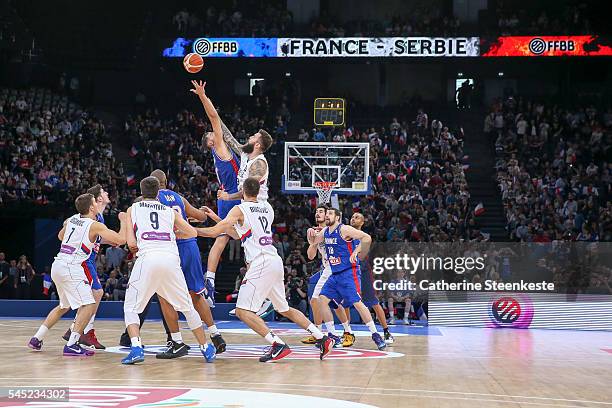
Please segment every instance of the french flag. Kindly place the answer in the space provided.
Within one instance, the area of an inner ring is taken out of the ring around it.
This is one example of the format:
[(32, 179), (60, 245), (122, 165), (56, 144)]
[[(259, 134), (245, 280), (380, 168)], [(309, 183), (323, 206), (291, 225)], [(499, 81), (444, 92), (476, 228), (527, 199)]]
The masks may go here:
[(287, 231), (287, 227), (285, 222), (284, 222), (276, 225), (276, 232), (279, 233), (286, 233)]
[(134, 145), (130, 148), (129, 155), (130, 157), (134, 157), (138, 155), (139, 151)]
[(360, 204), (360, 199), (356, 197), (354, 199), (353, 197), (352, 208), (354, 213), (359, 212)]
[(474, 210), (474, 214), (475, 216), (479, 216), (483, 214), (485, 211), (484, 205), (481, 201), (475, 208)]
[(52, 282), (50, 274), (45, 273), (43, 277), (43, 289), (42, 293), (46, 296), (50, 295), (49, 294), (49, 290), (52, 284)]
[(126, 178), (128, 187), (129, 186), (132, 186), (136, 184), (136, 178), (134, 174), (128, 174)]
[(382, 172), (378, 172), (377, 177), (377, 183), (380, 184), (382, 183), (383, 179)]

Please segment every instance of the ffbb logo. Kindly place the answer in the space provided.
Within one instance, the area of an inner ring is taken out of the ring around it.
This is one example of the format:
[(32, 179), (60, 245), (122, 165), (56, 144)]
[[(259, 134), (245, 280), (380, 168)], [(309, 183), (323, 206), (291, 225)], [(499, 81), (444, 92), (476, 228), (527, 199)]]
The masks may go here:
[(529, 43), (529, 48), (530, 52), (536, 55), (540, 55), (546, 52), (555, 51), (559, 51), (563, 52), (575, 50), (575, 42), (572, 40), (552, 40), (546, 41), (541, 38), (533, 38)]
[(230, 41), (214, 40), (213, 41), (203, 38), (201, 38), (194, 41), (193, 48), (194, 52), (202, 56), (205, 56), (212, 53), (218, 53), (235, 54), (238, 50), (238, 42), (234, 41)]

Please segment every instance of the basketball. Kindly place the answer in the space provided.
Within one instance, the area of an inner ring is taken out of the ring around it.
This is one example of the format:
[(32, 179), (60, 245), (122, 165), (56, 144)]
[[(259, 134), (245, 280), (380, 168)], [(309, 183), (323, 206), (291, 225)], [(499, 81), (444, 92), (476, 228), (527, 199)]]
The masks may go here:
[(186, 71), (192, 74), (198, 73), (202, 69), (204, 64), (203, 59), (199, 54), (194, 53), (190, 53), (185, 56), (183, 60), (183, 65)]

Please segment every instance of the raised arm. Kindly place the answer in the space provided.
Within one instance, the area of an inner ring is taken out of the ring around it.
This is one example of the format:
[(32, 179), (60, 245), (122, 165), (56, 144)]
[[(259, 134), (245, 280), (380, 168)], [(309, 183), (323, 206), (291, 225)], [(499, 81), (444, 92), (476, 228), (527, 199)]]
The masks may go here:
[(242, 211), (237, 207), (233, 207), (225, 218), (212, 227), (202, 228), (196, 228), (198, 236), (205, 237), (216, 237), (222, 234), (227, 234), (235, 239), (239, 238), (238, 235), (232, 225), (238, 224), (242, 224), (244, 217)]
[(240, 155), (242, 152), (243, 145), (238, 142), (233, 136), (231, 132), (227, 126), (221, 120), (221, 123), (223, 138), (225, 142), (236, 154)]

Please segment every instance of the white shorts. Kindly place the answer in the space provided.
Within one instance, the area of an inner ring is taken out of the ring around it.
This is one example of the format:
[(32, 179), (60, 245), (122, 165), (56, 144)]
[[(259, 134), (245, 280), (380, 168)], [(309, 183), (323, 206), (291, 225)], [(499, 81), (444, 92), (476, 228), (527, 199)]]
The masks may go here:
[(131, 272), (125, 296), (124, 311), (139, 313), (143, 311), (152, 296), (156, 293), (167, 301), (177, 311), (184, 312), (194, 308), (180, 264), (180, 260), (177, 255), (169, 253), (147, 253), (138, 257)]
[(332, 274), (331, 269), (323, 269), (321, 272), (319, 279), (316, 284), (311, 298), (315, 299), (319, 298), (319, 296), (323, 287), (331, 275)]
[(250, 264), (239, 290), (236, 306), (238, 308), (255, 312), (259, 310), (266, 298), (270, 299), (276, 311), (281, 312), (285, 312), (289, 310), (289, 306), (285, 296), (284, 275), (284, 266), (282, 260), (279, 256), (266, 254), (258, 257)]
[(65, 308), (69, 307), (74, 310), (86, 305), (95, 303), (90, 284), (84, 269), (82, 265), (69, 264), (65, 262), (56, 260), (52, 263), (51, 272), (51, 277), (57, 289), (60, 307)]

